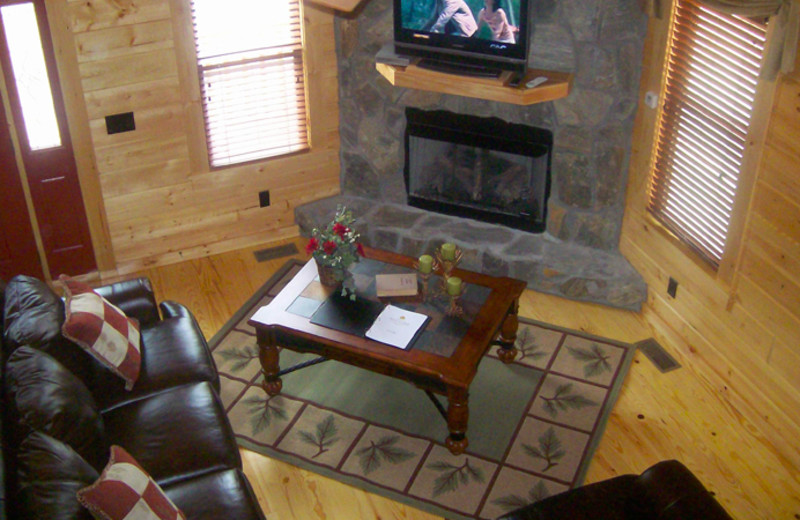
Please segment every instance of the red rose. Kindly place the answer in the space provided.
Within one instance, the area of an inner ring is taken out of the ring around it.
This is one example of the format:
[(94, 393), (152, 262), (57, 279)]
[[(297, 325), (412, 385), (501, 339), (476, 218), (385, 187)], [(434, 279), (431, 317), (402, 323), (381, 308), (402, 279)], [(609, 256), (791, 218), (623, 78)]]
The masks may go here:
[(326, 254), (330, 255), (332, 254), (336, 251), (337, 247), (336, 243), (332, 241), (327, 241), (323, 243), (323, 250), (324, 250)]
[(344, 236), (349, 230), (349, 228), (342, 224), (338, 222), (334, 224), (333, 229), (333, 233), (337, 235), (343, 240), (344, 240)]
[(317, 239), (315, 238), (311, 238), (306, 246), (306, 253), (310, 255), (311, 254), (317, 249), (319, 244)]
[(356, 250), (359, 255), (363, 257), (365, 256), (365, 253), (363, 247), (361, 243), (357, 243), (356, 246)]

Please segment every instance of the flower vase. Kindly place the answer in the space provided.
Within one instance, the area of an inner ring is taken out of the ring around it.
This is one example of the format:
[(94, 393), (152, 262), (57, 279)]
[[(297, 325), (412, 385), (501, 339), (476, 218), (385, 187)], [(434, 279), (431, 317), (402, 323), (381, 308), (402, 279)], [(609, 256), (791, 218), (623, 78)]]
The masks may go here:
[(337, 276), (337, 269), (330, 266), (322, 265), (317, 261), (315, 260), (320, 281), (323, 286), (334, 288), (339, 286), (343, 281), (341, 276)]

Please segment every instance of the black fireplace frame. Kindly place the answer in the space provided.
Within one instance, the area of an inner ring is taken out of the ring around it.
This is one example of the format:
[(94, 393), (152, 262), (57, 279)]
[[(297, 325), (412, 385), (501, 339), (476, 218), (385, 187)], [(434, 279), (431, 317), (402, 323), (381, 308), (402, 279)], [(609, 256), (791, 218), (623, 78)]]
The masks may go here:
[[(547, 215), (547, 203), (550, 193), (553, 135), (551, 131), (535, 127), (507, 122), (500, 119), (458, 114), (443, 110), (429, 111), (408, 107), (406, 113), (404, 177), (408, 203), (410, 206), (454, 216), (476, 219), (485, 222), (498, 224), (530, 232), (539, 233), (545, 230)], [(500, 151), (523, 156), (537, 158), (546, 154), (546, 173), (544, 193), (541, 209), (537, 215), (523, 214), (514, 216), (416, 196), (410, 193), (410, 139), (413, 136), (471, 146), (480, 143), (480, 148)]]

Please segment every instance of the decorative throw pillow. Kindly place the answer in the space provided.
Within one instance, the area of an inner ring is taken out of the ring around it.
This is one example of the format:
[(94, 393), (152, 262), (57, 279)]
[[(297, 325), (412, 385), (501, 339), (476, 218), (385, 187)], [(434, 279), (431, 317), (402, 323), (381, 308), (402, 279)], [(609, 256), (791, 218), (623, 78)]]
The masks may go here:
[(62, 334), (85, 349), (99, 361), (125, 380), (125, 389), (131, 390), (139, 375), (141, 362), (140, 347), (140, 334), (138, 321), (128, 317), (118, 308), (96, 293), (86, 284), (62, 275), (58, 278), (66, 290), (66, 319), (62, 327)]
[(82, 489), (77, 494), (78, 500), (97, 518), (107, 520), (187, 520), (185, 516), (164, 493), (155, 481), (136, 461), (132, 456), (119, 446), (112, 445), (110, 460), (97, 481), (92, 485)]

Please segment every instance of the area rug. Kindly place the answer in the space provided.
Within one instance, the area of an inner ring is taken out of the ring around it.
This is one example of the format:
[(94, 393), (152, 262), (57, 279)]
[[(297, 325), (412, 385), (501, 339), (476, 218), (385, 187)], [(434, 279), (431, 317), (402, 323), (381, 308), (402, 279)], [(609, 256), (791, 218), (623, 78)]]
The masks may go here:
[[(522, 318), (516, 343), (520, 353), (515, 362), (506, 366), (491, 349), (483, 361), (470, 388), (469, 446), (465, 454), (455, 457), (444, 447), (447, 425), (425, 393), (408, 383), (333, 361), (317, 364), (283, 376), (283, 389), (280, 396), (268, 397), (260, 386), (261, 376), (254, 330), (246, 323), (253, 313), (272, 299), (304, 264), (291, 259), (252, 297), (210, 341), (221, 378), (223, 401), (240, 446), (432, 513), (454, 519), (492, 519), (518, 507), (581, 484), (633, 358), (634, 346)], [(311, 358), (283, 349), (280, 362), (282, 367)]]

